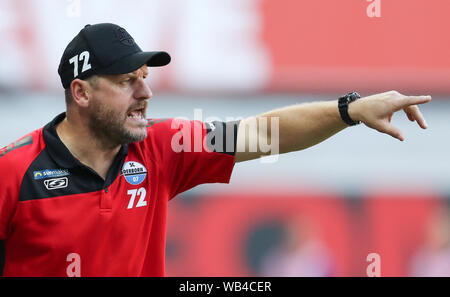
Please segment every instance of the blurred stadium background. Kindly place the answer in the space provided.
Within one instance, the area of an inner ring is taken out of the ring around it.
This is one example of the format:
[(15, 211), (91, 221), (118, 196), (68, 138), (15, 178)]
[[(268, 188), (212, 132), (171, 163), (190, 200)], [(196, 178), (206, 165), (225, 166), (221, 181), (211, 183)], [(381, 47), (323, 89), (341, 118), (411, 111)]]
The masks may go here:
[(150, 104), (149, 117), (194, 117), (195, 109), (201, 109), (203, 118), (216, 117), (222, 119), (244, 117), (289, 104), (333, 99), (354, 89), (365, 95), (394, 89), (405, 94), (432, 94), (433, 101), (421, 109), (430, 127), (425, 131), (399, 113), (392, 122), (404, 131), (406, 139), (404, 143), (361, 125), (347, 129), (317, 146), (302, 151), (280, 156), (276, 162), (264, 163), (259, 160), (236, 164), (230, 185), (203, 185), (181, 195), (170, 203), (167, 240), (166, 273), (172, 276), (366, 276), (367, 254), (378, 253), (381, 257), (381, 276), (450, 275), (450, 143), (448, 129), (450, 125), (450, 40), (448, 36), (450, 3), (444, 0), (381, 0), (381, 17), (368, 17), (367, 9), (372, 3), (365, 0), (186, 0), (137, 0), (129, 1), (107, 0), (0, 0), (0, 126), (0, 148), (45, 124), (65, 108), (57, 67), (65, 46), (86, 23), (113, 22), (125, 27), (144, 50), (166, 50), (173, 56), (169, 67), (151, 70), (149, 81), (154, 94)]

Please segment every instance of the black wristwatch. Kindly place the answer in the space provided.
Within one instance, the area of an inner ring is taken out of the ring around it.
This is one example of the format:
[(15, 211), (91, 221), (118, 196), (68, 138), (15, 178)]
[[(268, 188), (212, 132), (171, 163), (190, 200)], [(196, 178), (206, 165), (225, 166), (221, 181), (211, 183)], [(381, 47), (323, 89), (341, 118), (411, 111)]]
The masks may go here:
[(338, 106), (340, 114), (341, 117), (344, 122), (351, 126), (357, 125), (361, 123), (360, 121), (355, 121), (351, 119), (348, 113), (348, 107), (349, 103), (350, 103), (362, 97), (356, 92), (351, 92), (339, 98), (338, 102)]

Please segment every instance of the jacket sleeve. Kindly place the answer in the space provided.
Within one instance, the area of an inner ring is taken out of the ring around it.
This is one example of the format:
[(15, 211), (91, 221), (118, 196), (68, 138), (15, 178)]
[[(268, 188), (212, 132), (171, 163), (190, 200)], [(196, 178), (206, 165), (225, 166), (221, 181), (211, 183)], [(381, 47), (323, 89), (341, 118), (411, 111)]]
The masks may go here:
[(170, 194), (170, 199), (179, 194), (198, 185), (206, 183), (228, 183), (230, 179), (235, 162), (235, 155), (237, 135), (237, 128), (240, 121), (226, 122), (222, 122), (218, 121), (209, 123), (198, 121), (194, 121), (175, 119), (169, 119), (154, 126), (155, 131), (149, 131), (150, 138), (155, 144), (151, 146), (157, 148), (160, 161), (162, 164)]

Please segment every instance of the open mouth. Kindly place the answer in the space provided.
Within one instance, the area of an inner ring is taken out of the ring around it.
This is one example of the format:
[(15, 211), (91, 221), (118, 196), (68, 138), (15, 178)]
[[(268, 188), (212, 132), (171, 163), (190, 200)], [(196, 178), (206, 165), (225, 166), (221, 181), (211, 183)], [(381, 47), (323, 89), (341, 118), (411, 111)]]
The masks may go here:
[(142, 122), (146, 122), (145, 115), (145, 108), (141, 108), (139, 109), (135, 109), (131, 111), (128, 112), (127, 117), (129, 119), (136, 121)]

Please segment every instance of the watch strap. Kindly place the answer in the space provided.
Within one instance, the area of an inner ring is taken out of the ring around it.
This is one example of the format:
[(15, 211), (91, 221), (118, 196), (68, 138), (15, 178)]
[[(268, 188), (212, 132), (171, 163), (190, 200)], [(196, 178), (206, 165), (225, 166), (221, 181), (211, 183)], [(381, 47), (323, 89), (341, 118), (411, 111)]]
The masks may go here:
[(361, 123), (360, 121), (356, 121), (352, 120), (348, 113), (348, 105), (352, 102), (362, 97), (356, 92), (352, 92), (343, 96), (338, 99), (338, 107), (342, 120), (347, 124), (351, 126), (357, 125)]

